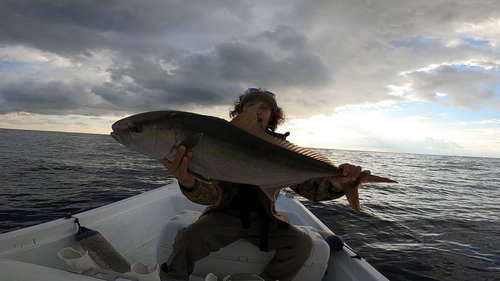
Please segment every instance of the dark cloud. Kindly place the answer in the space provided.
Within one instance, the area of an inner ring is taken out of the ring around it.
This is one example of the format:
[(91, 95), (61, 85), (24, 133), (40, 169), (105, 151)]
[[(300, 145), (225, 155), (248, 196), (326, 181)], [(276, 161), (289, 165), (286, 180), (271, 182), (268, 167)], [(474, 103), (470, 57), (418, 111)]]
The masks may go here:
[(182, 58), (177, 62), (178, 66), (170, 73), (161, 66), (159, 61), (153, 61), (134, 58), (128, 65), (116, 68), (108, 69), (113, 81), (92, 87), (92, 92), (117, 107), (129, 110), (163, 108), (189, 104), (201, 106), (211, 106), (228, 102), (227, 97), (232, 96), (234, 99), (235, 93), (223, 94), (228, 91), (227, 85), (221, 84), (215, 73), (214, 64), (207, 62), (208, 58), (204, 56), (192, 55), (187, 58)]
[[(307, 42), (307, 37), (299, 32), (293, 28), (289, 26), (279, 26), (276, 30), (270, 31), (266, 31), (259, 35), (254, 38), (257, 40), (260, 38), (264, 38), (270, 41), (275, 42), (278, 46), (284, 50), (291, 50), (295, 52), (302, 51), (306, 51), (310, 52), (311, 49), (309, 44)], [(253, 38), (249, 39), (253, 41)], [(249, 43), (253, 43), (250, 40)]]
[(86, 90), (86, 86), (80, 82), (68, 83), (57, 81), (46, 82), (32, 81), (24, 81), (21, 83), (11, 83), (4, 85), (0, 88), (0, 114), (23, 111), (27, 112), (43, 114), (89, 114), (96, 113), (95, 107), (99, 105), (91, 103), (93, 99)]
[[(168, 0), (164, 1), (154, 0), (135, 1), (129, 0), (118, 0), (102, 1), (98, 0), (78, 1), (45, 1), (7, 0), (0, 3), (0, 25), (3, 29), (0, 33), (0, 44), (20, 44), (34, 47), (38, 49), (66, 56), (77, 54), (89, 49), (108, 48), (119, 50), (132, 50), (142, 52), (157, 52), (164, 43), (174, 40), (181, 42), (197, 42), (202, 38), (206, 40), (219, 33), (227, 35), (232, 33), (238, 34), (237, 29), (245, 29), (244, 21), (237, 16), (244, 14), (245, 4), (235, 4), (230, 1), (193, 1), (189, 2)], [(183, 37), (191, 39), (182, 40)]]
[[(304, 34), (290, 26), (279, 26), (274, 29), (255, 32), (254, 24), (261, 15), (251, 12), (255, 4), (235, 3), (231, 1), (158, 1), (154, 0), (138, 1), (21, 1), (3, 1), (0, 5), (0, 45), (22, 45), (63, 56), (80, 69), (83, 74), (104, 68), (109, 80), (103, 75), (101, 79), (87, 79), (83, 77), (66, 77), (63, 82), (52, 82), (58, 77), (51, 77), (50, 70), (41, 70), (41, 75), (21, 77), (9, 83), (0, 83), (1, 112), (23, 111), (48, 114), (67, 114), (71, 112), (91, 113), (99, 112), (145, 110), (183, 105), (208, 106), (231, 103), (239, 92), (247, 86), (258, 86), (286, 88), (326, 84), (331, 76), (331, 71), (321, 57), (312, 50)], [(93, 55), (102, 49), (112, 63), (97, 65), (99, 58)]]
[(24, 45), (33, 47), (41, 50), (55, 53), (66, 56), (75, 55), (84, 52), (89, 49), (102, 48), (106, 46), (107, 42), (105, 38), (99, 34), (74, 25), (70, 23), (49, 21), (44, 18), (22, 13), (24, 10), (19, 11), (19, 7), (16, 7), (16, 2), (7, 1), (0, 3), (0, 25), (1, 29), (0, 36), (0, 45)]
[[(327, 83), (330, 73), (323, 60), (310, 51), (305, 51), (305, 37), (296, 34), (302, 41), (296, 50), (287, 45), (287, 49), (291, 51), (289, 55), (281, 57), (266, 49), (266, 45), (255, 45), (247, 42), (235, 41), (224, 43), (217, 45), (213, 51), (202, 54), (198, 53), (192, 53), (184, 54), (176, 53), (164, 60), (174, 67), (168, 71), (163, 68), (160, 60), (154, 61), (137, 58), (131, 60), (125, 66), (107, 69), (113, 81), (92, 87), (92, 92), (115, 106), (128, 108), (137, 107), (146, 109), (161, 105), (170, 105), (191, 104), (201, 106), (211, 106), (221, 104), (229, 104), (242, 89), (242, 85), (276, 87), (293, 87), (311, 84), (315, 85)], [(266, 43), (271, 50), (281, 49), (274, 42), (270, 41)]]
[(472, 110), (487, 108), (500, 109), (500, 95), (497, 90), (500, 86), (500, 73), (488, 71), (479, 67), (467, 69), (460, 69), (455, 66), (441, 66), (436, 69), (429, 72), (417, 71), (407, 74), (412, 81), (413, 86), (412, 93), (430, 102), (438, 102), (458, 107), (466, 108)]
[(256, 46), (239, 42), (222, 44), (216, 47), (217, 54), (221, 67), (220, 72), (225, 79), (237, 82), (243, 82), (268, 85), (276, 87), (290, 87), (302, 85), (323, 85), (328, 81), (329, 75), (328, 69), (320, 57), (313, 53), (296, 51), (288, 56), (280, 58), (270, 52), (265, 52), (265, 46)]
[[(56, 66), (47, 61), (45, 68), (39, 66), (30, 73), (9, 74), (10, 79), (0, 80), (0, 113), (20, 111), (48, 114), (104, 114), (117, 111), (136, 111), (184, 106), (209, 106), (230, 104), (237, 94), (247, 87), (260, 86), (279, 92), (300, 93), (300, 97), (289, 95), (280, 99), (304, 105), (308, 115), (311, 108), (332, 107), (350, 103), (374, 103), (387, 99), (388, 86), (414, 82), (414, 93), (430, 101), (442, 102), (435, 93), (446, 92), (450, 104), (473, 109), (495, 105), (499, 89), (486, 72), (463, 71), (441, 68), (431, 73), (413, 71), (430, 65), (469, 61), (482, 58), (481, 64), (498, 68), (498, 50), (487, 44), (476, 46), (465, 43), (452, 48), (446, 44), (457, 38), (456, 29), (462, 23), (480, 23), (489, 18), (499, 18), (498, 7), (488, 0), (479, 5), (469, 1), (417, 1), (405, 3), (398, 1), (290, 1), (284, 4), (280, 1), (247, 1), (214, 0), (200, 1), (149, 0), (137, 1), (127, 0), (47, 1), (5, 0), (0, 3), (0, 46), (25, 46), (63, 57), (68, 65)], [(70, 69), (64, 79), (57, 76)], [(397, 74), (408, 72), (406, 78)]]

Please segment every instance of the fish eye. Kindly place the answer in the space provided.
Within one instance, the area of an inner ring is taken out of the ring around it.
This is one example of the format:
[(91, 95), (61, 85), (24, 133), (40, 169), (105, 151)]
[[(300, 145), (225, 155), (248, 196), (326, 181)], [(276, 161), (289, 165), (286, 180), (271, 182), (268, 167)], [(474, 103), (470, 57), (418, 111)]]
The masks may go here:
[(142, 126), (139, 124), (134, 125), (132, 127), (132, 131), (136, 133), (140, 133), (142, 130)]

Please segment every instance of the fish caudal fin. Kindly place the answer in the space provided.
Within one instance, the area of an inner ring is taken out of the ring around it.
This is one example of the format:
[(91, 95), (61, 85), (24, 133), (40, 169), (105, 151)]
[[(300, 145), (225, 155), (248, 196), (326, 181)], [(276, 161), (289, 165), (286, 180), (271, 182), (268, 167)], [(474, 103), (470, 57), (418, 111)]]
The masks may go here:
[(358, 188), (359, 184), (364, 183), (396, 183), (398, 182), (387, 178), (376, 176), (364, 173), (361, 173), (357, 181), (353, 183), (347, 184), (342, 184), (343, 189), (347, 199), (350, 205), (356, 213), (360, 213), (360, 209), (359, 198)]
[(377, 176), (361, 173), (359, 177), (360, 184), (361, 183), (397, 183), (399, 182), (386, 178)]
[(355, 212), (360, 213), (359, 195), (358, 191), (358, 187), (357, 185), (345, 190), (344, 191), (344, 192), (349, 203)]

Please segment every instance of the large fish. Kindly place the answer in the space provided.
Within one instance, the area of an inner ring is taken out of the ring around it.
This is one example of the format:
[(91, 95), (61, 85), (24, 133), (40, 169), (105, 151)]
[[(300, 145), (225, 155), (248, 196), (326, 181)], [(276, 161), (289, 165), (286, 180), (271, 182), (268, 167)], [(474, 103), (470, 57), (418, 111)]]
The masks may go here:
[[(336, 166), (323, 156), (319, 154), (297, 146), (265, 133), (258, 124), (256, 113), (260, 104), (256, 104), (236, 117), (230, 122), (220, 118), (179, 111), (159, 111), (143, 113), (125, 118), (113, 124), (111, 136), (116, 140), (124, 145), (145, 155), (159, 160), (165, 158), (172, 162), (180, 145), (185, 145), (188, 151), (194, 151), (193, 158), (189, 161), (188, 170), (196, 178), (205, 182), (212, 179), (259, 186), (272, 199), (276, 199), (276, 194), (279, 189), (315, 178), (342, 176), (342, 170)], [(360, 212), (358, 189), (359, 183), (378, 182), (396, 182), (389, 179), (362, 173), (357, 181), (341, 185), (351, 206), (356, 212)]]

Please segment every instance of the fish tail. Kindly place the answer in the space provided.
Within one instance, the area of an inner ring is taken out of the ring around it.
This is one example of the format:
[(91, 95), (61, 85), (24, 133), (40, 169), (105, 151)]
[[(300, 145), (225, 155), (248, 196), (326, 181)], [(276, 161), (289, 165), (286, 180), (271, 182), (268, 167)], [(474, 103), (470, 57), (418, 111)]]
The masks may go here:
[(361, 173), (357, 181), (353, 183), (349, 186), (347, 188), (343, 188), (347, 199), (351, 207), (358, 213), (360, 213), (359, 195), (358, 188), (359, 184), (364, 183), (396, 183), (398, 182), (387, 178), (376, 176), (364, 173)]
[(354, 185), (349, 188), (344, 188), (344, 193), (350, 205), (353, 209), (355, 212), (360, 213), (359, 195), (358, 190), (358, 184)]
[(396, 183), (398, 182), (387, 178), (371, 175), (369, 174), (361, 173), (359, 177), (359, 182), (362, 183), (376, 183), (380, 182), (391, 183)]

